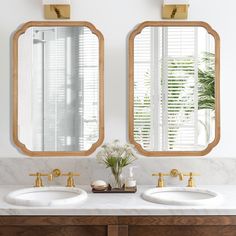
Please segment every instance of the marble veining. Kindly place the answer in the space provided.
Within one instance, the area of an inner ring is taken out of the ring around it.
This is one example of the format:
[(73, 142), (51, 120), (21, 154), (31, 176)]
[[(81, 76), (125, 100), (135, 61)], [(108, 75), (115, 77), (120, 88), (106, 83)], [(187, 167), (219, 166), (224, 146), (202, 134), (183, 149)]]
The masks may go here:
[[(81, 173), (80, 177), (75, 179), (78, 184), (85, 185), (89, 185), (93, 180), (101, 179), (108, 181), (110, 173), (110, 170), (105, 168), (104, 166), (97, 163), (95, 157), (74, 157), (59, 158), (55, 157), (47, 158), (18, 158), (0, 158), (0, 185), (32, 185), (34, 181), (33, 177), (28, 176), (29, 173), (40, 172), (49, 172), (56, 168), (60, 168), (64, 172), (72, 171)], [(195, 172), (200, 174), (200, 176), (195, 178), (197, 185), (236, 185), (235, 171), (236, 167), (236, 158), (210, 158), (204, 157), (192, 158), (188, 157), (180, 158), (167, 158), (145, 157), (141, 157), (134, 163), (138, 167), (135, 171), (135, 177), (139, 185), (151, 185), (156, 183), (156, 177), (152, 177), (152, 173), (159, 172), (169, 173), (172, 168), (176, 168), (183, 172)], [(187, 176), (181, 183), (177, 178), (165, 177), (166, 185), (185, 186), (187, 185)], [(66, 185), (66, 177), (55, 178), (52, 184)], [(44, 178), (45, 185), (50, 185), (51, 183), (47, 182), (47, 178)], [(125, 175), (126, 170), (124, 170)]]

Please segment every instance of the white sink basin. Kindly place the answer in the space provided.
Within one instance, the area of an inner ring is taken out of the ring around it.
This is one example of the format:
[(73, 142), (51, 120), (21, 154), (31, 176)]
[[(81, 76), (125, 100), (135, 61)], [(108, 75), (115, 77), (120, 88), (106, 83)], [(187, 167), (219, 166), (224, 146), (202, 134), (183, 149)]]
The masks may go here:
[(212, 205), (219, 204), (222, 200), (222, 196), (218, 193), (204, 189), (197, 188), (179, 187), (165, 187), (163, 188), (154, 188), (146, 190), (142, 195), (143, 199), (147, 200), (148, 201), (161, 204), (172, 205), (198, 206), (205, 205)]
[(61, 206), (79, 203), (87, 198), (87, 193), (83, 190), (79, 188), (58, 187), (56, 186), (54, 187), (47, 187), (31, 188), (27, 188), (14, 191), (10, 192), (5, 198), (6, 201), (11, 204), (23, 206), (37, 206), (42, 207)]

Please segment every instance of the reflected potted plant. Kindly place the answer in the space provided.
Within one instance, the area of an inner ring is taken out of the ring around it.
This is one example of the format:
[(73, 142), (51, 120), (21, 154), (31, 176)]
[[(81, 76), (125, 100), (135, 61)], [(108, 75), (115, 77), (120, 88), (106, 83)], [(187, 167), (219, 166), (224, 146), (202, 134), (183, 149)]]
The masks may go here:
[(202, 64), (206, 65), (205, 69), (200, 69), (198, 70), (199, 84), (199, 97), (198, 108), (200, 109), (204, 109), (215, 110), (215, 54), (207, 52), (204, 52), (202, 60)]
[(111, 187), (114, 189), (120, 189), (123, 187), (123, 183), (122, 172), (123, 168), (129, 165), (134, 161), (137, 159), (134, 155), (132, 145), (128, 144), (122, 145), (120, 144), (119, 140), (115, 140), (110, 144), (105, 144), (101, 147), (102, 151), (101, 149), (97, 154), (97, 159), (98, 163), (103, 164), (105, 164), (106, 168), (110, 168), (111, 170), (112, 175), (112, 179), (110, 182)]
[(201, 65), (205, 65), (206, 66), (201, 69), (199, 67), (198, 74), (198, 79), (199, 77), (198, 84), (199, 84), (198, 95), (199, 99), (198, 100), (198, 109), (208, 111), (211, 121), (208, 125), (200, 120), (199, 119), (199, 123), (204, 127), (206, 134), (206, 143), (209, 143), (211, 138), (211, 127), (215, 127), (215, 54), (208, 52), (204, 52), (201, 62)]

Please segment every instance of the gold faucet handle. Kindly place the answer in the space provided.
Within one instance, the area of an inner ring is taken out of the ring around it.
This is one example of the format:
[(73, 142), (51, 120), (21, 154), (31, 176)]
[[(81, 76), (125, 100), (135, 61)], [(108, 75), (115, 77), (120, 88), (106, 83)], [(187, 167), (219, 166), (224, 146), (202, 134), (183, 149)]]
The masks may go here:
[(44, 176), (47, 176), (49, 181), (52, 181), (53, 180), (53, 176), (52, 173), (49, 173), (49, 174), (37, 172), (38, 173), (33, 174), (29, 174), (29, 176), (37, 176), (35, 177), (42, 176), (40, 177)]
[(183, 176), (187, 176), (191, 177), (196, 176), (200, 176), (200, 174), (198, 173), (190, 172), (188, 173), (184, 173)]
[(61, 175), (64, 176), (69, 176), (67, 177), (74, 176), (80, 176), (80, 174), (79, 173), (69, 172)]
[(35, 176), (33, 177), (40, 176), (42, 175), (38, 172), (34, 174), (30, 173), (29, 176)]
[(200, 174), (191, 172), (188, 174), (184, 174), (184, 176), (189, 176), (188, 184), (187, 187), (196, 187), (196, 184), (194, 179), (192, 178), (195, 176), (200, 176)]
[(159, 172), (160, 173), (153, 173), (152, 176), (156, 176), (159, 177), (157, 183), (156, 187), (164, 187), (165, 183), (164, 185), (164, 180), (163, 176), (169, 176), (169, 174), (167, 174)]
[(38, 172), (36, 173), (30, 173), (29, 176), (32, 176), (36, 177), (35, 183), (35, 187), (43, 187), (42, 176), (47, 176), (49, 181), (52, 181), (53, 179), (53, 177), (51, 173), (49, 174), (47, 174)]
[(75, 176), (80, 176), (80, 174), (78, 173), (69, 172), (65, 174), (62, 174), (62, 176), (67, 176), (68, 177), (67, 181), (67, 185), (65, 186), (70, 187), (75, 187), (74, 175)]
[(30, 176), (40, 177), (39, 176), (41, 177), (44, 176), (48, 176), (48, 177), (52, 174), (47, 174), (38, 172), (34, 174), (32, 173), (28, 175)]
[(41, 176), (42, 176), (42, 173), (36, 172), (38, 173), (33, 174), (29, 174), (29, 176), (31, 176), (36, 177), (35, 182), (34, 188), (35, 187), (43, 187), (43, 184)]
[(152, 176), (162, 177), (165, 176), (171, 176), (168, 174), (163, 173), (159, 172), (161, 173), (153, 173)]

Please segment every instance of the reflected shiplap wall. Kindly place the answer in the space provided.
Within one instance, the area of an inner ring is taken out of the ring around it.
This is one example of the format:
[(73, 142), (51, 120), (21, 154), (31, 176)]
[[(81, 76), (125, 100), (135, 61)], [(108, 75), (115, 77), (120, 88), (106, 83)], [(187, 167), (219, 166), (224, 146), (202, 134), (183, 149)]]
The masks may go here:
[[(124, 142), (128, 142), (127, 111), (127, 45), (128, 35), (135, 26), (143, 21), (152, 20), (160, 20), (160, 7), (161, 1), (155, 0), (101, 0), (97, 1), (91, 0), (71, 0), (72, 8), (72, 16), (71, 20), (84, 20), (89, 21), (95, 25), (103, 34), (105, 39), (105, 141), (110, 141), (117, 138)], [(221, 118), (222, 134), (220, 144), (207, 156), (212, 157), (236, 157), (235, 141), (236, 125), (235, 119), (236, 115), (236, 110), (234, 107), (236, 81), (235, 76), (236, 36), (236, 32), (234, 28), (236, 2), (233, 0), (227, 0), (227, 11), (225, 11), (221, 1), (204, 0), (190, 1), (190, 20), (206, 21), (218, 32), (221, 38)], [(34, 20), (43, 20), (42, 0), (13, 0), (4, 2), (0, 16), (0, 106), (1, 111), (0, 120), (0, 158), (21, 157), (26, 157), (15, 148), (12, 142), (11, 133), (11, 80), (11, 35), (21, 23)], [(155, 162), (155, 159), (149, 160), (145, 159), (148, 163)], [(94, 153), (91, 157), (95, 157)]]

